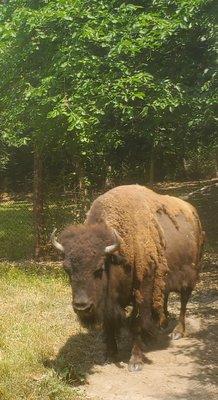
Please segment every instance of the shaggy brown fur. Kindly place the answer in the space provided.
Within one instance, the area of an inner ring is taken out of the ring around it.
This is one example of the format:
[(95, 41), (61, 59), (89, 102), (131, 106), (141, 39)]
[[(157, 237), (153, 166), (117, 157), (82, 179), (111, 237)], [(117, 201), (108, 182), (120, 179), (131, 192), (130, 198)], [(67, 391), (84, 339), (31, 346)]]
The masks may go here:
[[(193, 206), (180, 199), (166, 195), (160, 195), (147, 188), (137, 185), (131, 185), (127, 186), (122, 186), (112, 189), (95, 200), (88, 214), (86, 224), (90, 224), (104, 221), (110, 226), (117, 230), (123, 240), (121, 251), (128, 263), (134, 266), (135, 270), (136, 278), (141, 282), (144, 276), (149, 272), (151, 264), (155, 264), (155, 277), (153, 295), (153, 306), (156, 311), (161, 312), (163, 305), (163, 295), (166, 282), (166, 277), (170, 268), (172, 268), (172, 263), (170, 259), (170, 254), (174, 245), (175, 235), (177, 235), (181, 246), (179, 253), (181, 253), (181, 260), (176, 260), (178, 270), (183, 262), (184, 256), (189, 248), (193, 253), (193, 257), (192, 261), (195, 265), (196, 272), (199, 272), (198, 260), (199, 262), (199, 254), (203, 241), (203, 236), (199, 219), (196, 211)], [(189, 234), (189, 238), (184, 236)]]
[[(152, 332), (153, 315), (157, 315), (161, 325), (165, 322), (167, 298), (170, 291), (179, 291), (182, 296), (182, 309), (177, 336), (184, 333), (184, 320), (186, 303), (198, 277), (200, 256), (203, 242), (203, 235), (200, 222), (196, 211), (191, 205), (177, 198), (157, 194), (147, 188), (137, 185), (130, 185), (115, 188), (100, 196), (93, 202), (84, 225), (77, 227), (71, 227), (64, 231), (60, 240), (64, 247), (67, 263), (75, 266), (72, 280), (73, 290), (77, 288), (76, 281), (82, 287), (86, 287), (86, 300), (91, 298), (96, 309), (100, 308), (103, 317), (107, 340), (107, 344), (113, 354), (116, 350), (115, 329), (116, 322), (112, 323), (114, 311), (120, 317), (123, 308), (132, 302), (133, 306), (132, 321), (132, 327), (134, 340), (130, 365), (130, 370), (136, 370), (141, 368), (142, 360), (142, 346), (141, 339), (143, 331)], [(113, 229), (116, 229), (122, 240), (119, 252), (105, 258), (104, 247), (114, 243)], [(91, 279), (94, 270), (100, 270), (103, 263), (107, 271), (101, 274), (102, 282)], [(78, 265), (78, 272), (74, 271)], [(96, 296), (93, 301), (93, 292)]]

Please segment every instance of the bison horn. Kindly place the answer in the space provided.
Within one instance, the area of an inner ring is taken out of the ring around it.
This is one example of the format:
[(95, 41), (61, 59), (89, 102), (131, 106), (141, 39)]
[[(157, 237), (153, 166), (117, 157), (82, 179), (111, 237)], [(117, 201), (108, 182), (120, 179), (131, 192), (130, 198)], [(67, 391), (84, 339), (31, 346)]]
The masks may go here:
[(105, 254), (111, 254), (118, 250), (119, 250), (122, 240), (121, 238), (115, 229), (113, 229), (113, 233), (115, 238), (115, 243), (112, 245), (106, 246), (105, 249)]
[(56, 228), (55, 228), (52, 233), (51, 236), (51, 241), (54, 246), (54, 247), (63, 252), (64, 252), (64, 248), (56, 239), (55, 234), (57, 230)]

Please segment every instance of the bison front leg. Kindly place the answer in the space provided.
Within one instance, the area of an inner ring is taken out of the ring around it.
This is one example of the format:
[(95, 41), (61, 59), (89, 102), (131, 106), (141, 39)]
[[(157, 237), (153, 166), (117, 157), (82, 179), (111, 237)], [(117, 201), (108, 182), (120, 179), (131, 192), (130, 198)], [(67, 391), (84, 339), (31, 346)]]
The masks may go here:
[(149, 279), (141, 288), (135, 291), (133, 312), (132, 323), (133, 344), (130, 361), (129, 362), (128, 368), (130, 372), (134, 372), (142, 370), (145, 359), (143, 352), (144, 348), (144, 344), (142, 338), (145, 333), (151, 336), (155, 335), (154, 334), (154, 325), (152, 319), (152, 279)]
[(118, 354), (118, 349), (116, 339), (116, 332), (115, 325), (113, 320), (105, 320), (104, 323), (104, 332), (106, 347), (106, 362), (117, 362)]
[(130, 360), (128, 366), (128, 370), (131, 372), (136, 372), (142, 370), (144, 361), (143, 349), (143, 345), (142, 341), (141, 334), (139, 331), (138, 334), (136, 334), (135, 333), (133, 342), (134, 341)]

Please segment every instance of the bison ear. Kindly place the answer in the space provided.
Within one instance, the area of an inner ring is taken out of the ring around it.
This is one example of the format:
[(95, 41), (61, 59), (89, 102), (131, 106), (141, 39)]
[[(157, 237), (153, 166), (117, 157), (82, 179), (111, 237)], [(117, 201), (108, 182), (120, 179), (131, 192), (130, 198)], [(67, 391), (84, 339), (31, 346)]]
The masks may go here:
[(126, 267), (126, 260), (124, 256), (118, 253), (114, 254), (112, 254), (111, 257), (111, 263), (115, 265), (125, 265)]
[(118, 233), (115, 229), (113, 229), (114, 243), (110, 245), (105, 247), (105, 252), (106, 256), (108, 254), (113, 254), (114, 252), (119, 250), (122, 243), (123, 242), (122, 239)]

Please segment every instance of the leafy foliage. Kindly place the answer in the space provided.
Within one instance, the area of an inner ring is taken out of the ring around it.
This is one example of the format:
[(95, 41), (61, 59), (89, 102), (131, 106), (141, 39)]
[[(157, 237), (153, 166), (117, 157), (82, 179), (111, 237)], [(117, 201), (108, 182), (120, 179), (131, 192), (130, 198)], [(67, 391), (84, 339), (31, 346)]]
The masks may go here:
[(136, 176), (147, 173), (151, 154), (165, 171), (159, 176), (156, 169), (156, 177), (162, 177), (177, 162), (188, 156), (189, 152), (209, 143), (211, 148), (215, 148), (215, 63), (213, 11), (215, 3), (211, 0), (172, 0), (126, 1), (104, 0), (45, 1), (12, 0), (0, 8), (0, 74), (2, 78), (0, 85), (0, 128), (5, 141), (16, 146), (36, 142), (47, 152), (51, 149), (59, 152), (62, 147), (78, 161), (73, 166), (94, 183), (96, 176), (106, 177), (109, 166), (120, 175), (130, 175), (133, 168)]

